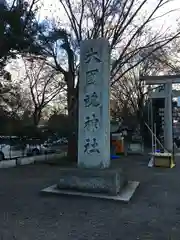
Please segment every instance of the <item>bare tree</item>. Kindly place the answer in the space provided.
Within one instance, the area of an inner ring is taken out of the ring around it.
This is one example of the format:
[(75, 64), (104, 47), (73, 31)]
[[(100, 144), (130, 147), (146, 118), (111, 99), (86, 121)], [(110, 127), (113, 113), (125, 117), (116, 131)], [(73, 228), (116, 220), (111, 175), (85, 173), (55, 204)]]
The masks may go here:
[(50, 66), (46, 65), (46, 60), (43, 60), (35, 59), (32, 57), (27, 57), (29, 58), (24, 59), (24, 64), (26, 75), (25, 73), (25, 78), (28, 82), (29, 94), (30, 92), (31, 99), (33, 106), (33, 117), (34, 125), (37, 126), (41, 118), (42, 112), (43, 109), (56, 97), (61, 94), (64, 90), (64, 83), (62, 80), (62, 76), (61, 74), (57, 75), (57, 73)]
[[(76, 49), (79, 48), (80, 42), (85, 39), (95, 39), (103, 36), (109, 40), (112, 54), (111, 79), (111, 83), (112, 85), (120, 79), (125, 74), (134, 67), (135, 67), (147, 58), (152, 53), (161, 48), (178, 36), (180, 32), (172, 34), (169, 28), (166, 32), (161, 29), (155, 32), (152, 31), (150, 23), (152, 24), (154, 20), (159, 18), (158, 12), (167, 4), (174, 1), (172, 0), (156, 0), (152, 9), (149, 12), (145, 10), (148, 6), (149, 0), (143, 0), (139, 1), (135, 0), (124, 0), (120, 1), (114, 0), (79, 0), (75, 3), (68, 0), (59, 0), (65, 11), (68, 20), (67, 27), (69, 23), (69, 32), (71, 32), (71, 40), (69, 37), (69, 44), (74, 53), (76, 53)], [(137, 60), (137, 56), (138, 56), (147, 49), (151, 49), (153, 51), (148, 51), (148, 55), (144, 55), (132, 64), (129, 67), (129, 62), (132, 62), (133, 59)], [(65, 34), (61, 34), (61, 38), (63, 39), (65, 44), (63, 47), (68, 44)], [(162, 14), (166, 15), (167, 13)]]
[[(139, 80), (140, 75), (155, 75), (161, 72), (168, 71), (167, 60), (167, 55), (168, 53), (162, 49), (160, 49), (154, 53), (153, 53), (146, 59), (137, 66), (128, 71), (122, 78), (121, 76), (121, 81), (116, 82), (112, 87), (112, 96), (116, 96), (116, 100), (121, 102), (121, 106), (123, 103), (128, 104), (132, 111), (134, 112), (141, 111), (143, 102), (145, 96), (148, 92), (147, 86), (143, 82)], [(133, 63), (129, 62), (128, 64), (130, 69)], [(117, 97), (118, 92), (119, 96)]]
[[(115, 83), (112, 87), (112, 98), (116, 100), (117, 110), (114, 114), (115, 116), (120, 115), (125, 121), (127, 125), (128, 121), (130, 125), (132, 123), (140, 124), (141, 134), (144, 134), (144, 122), (146, 117), (145, 108), (147, 102), (149, 91), (152, 90), (143, 83), (145, 82), (140, 81), (139, 78), (140, 75), (157, 75), (160, 73), (167, 73), (171, 69), (168, 61), (169, 55), (169, 46), (166, 48), (160, 49), (154, 53), (150, 55), (151, 56), (137, 66), (133, 68), (124, 75), (119, 82)], [(132, 121), (132, 117), (135, 119)], [(129, 120), (131, 117), (131, 123)]]
[[(112, 61), (111, 68), (111, 86), (115, 85), (116, 83), (121, 82), (123, 77), (136, 67), (146, 60), (150, 56), (157, 51), (165, 46), (175, 38), (179, 36), (179, 32), (174, 33), (169, 30), (166, 31), (159, 29), (155, 32), (152, 30), (151, 25), (155, 19), (160, 18), (158, 12), (162, 9), (164, 5), (169, 3), (173, 0), (156, 0), (154, 6), (151, 10), (147, 11), (147, 8), (149, 0), (124, 0), (120, 1), (116, 0), (80, 0), (76, 1), (64, 0), (59, 0), (61, 7), (63, 7), (68, 20), (66, 24), (66, 31), (60, 27), (58, 23), (51, 25), (52, 31), (49, 35), (41, 33), (41, 38), (42, 54), (53, 58), (54, 62), (48, 63), (59, 72), (64, 75), (64, 79), (67, 86), (67, 97), (69, 121), (72, 122), (77, 118), (78, 75), (79, 59), (79, 52), (80, 42), (85, 39), (96, 39), (103, 36), (108, 39), (110, 44)], [(75, 154), (71, 147), (74, 145), (74, 141), (69, 141), (69, 148), (68, 153), (72, 153), (71, 157), (75, 156)], [(63, 58), (63, 62), (59, 57), (59, 52), (55, 46), (61, 46)], [(47, 32), (48, 26), (44, 32)], [(123, 79), (127, 80), (127, 76)]]

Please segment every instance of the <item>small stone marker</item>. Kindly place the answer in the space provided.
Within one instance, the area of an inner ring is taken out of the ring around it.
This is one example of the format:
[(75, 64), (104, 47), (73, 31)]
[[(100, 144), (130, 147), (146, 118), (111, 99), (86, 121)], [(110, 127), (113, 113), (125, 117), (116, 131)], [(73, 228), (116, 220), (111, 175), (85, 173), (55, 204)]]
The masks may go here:
[(97, 40), (87, 40), (82, 42), (80, 50), (80, 70), (79, 93), (79, 122), (78, 145), (78, 167), (87, 168), (108, 168), (110, 165), (110, 127), (109, 94), (110, 88), (109, 84), (110, 74), (110, 52), (108, 40), (102, 39)]

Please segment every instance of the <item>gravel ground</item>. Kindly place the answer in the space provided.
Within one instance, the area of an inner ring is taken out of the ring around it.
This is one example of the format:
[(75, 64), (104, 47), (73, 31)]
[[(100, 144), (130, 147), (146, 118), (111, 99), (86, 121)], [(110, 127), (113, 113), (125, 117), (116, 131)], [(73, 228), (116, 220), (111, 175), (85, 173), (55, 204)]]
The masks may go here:
[(119, 202), (78, 197), (56, 196), (45, 196), (40, 194), (40, 190), (57, 182), (59, 174), (59, 167), (44, 165), (25, 166), (14, 168), (0, 170), (0, 239), (34, 240), (38, 239), (47, 240), (88, 240), (92, 239), (103, 240), (133, 240), (137, 239), (148, 240), (180, 240), (180, 203), (179, 172), (180, 166), (178, 163), (175, 169), (160, 169), (147, 167), (147, 160), (143, 157), (129, 157), (120, 161), (114, 161), (114, 166), (122, 166), (129, 176), (129, 179), (141, 180), (141, 184), (131, 202), (127, 204)]

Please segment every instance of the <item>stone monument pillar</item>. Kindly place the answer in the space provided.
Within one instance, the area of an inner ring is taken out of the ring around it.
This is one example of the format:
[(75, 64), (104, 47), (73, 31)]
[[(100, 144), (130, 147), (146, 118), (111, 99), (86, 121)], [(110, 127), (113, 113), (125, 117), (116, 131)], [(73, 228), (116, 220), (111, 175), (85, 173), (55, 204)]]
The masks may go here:
[(80, 50), (80, 69), (79, 92), (79, 121), (78, 144), (78, 167), (87, 168), (108, 168), (110, 165), (110, 118), (109, 103), (110, 99), (109, 95), (110, 89), (109, 83), (110, 77), (110, 53), (109, 44), (107, 40), (103, 39), (98, 39), (96, 40), (87, 40), (82, 42)]
[(79, 108), (78, 151), (78, 168), (71, 168), (61, 169), (59, 182), (57, 187), (61, 192), (67, 190), (73, 190), (73, 194), (77, 195), (77, 191), (80, 194), (86, 192), (96, 194), (96, 193), (101, 194), (102, 193), (111, 196), (117, 196), (123, 187), (128, 183), (126, 176), (121, 169), (113, 168), (109, 168), (110, 164), (110, 113), (109, 106), (110, 100), (109, 96), (110, 88), (109, 84), (110, 74), (110, 50), (108, 41), (104, 39), (98, 39), (94, 40), (87, 40), (82, 42), (80, 50), (80, 69), (79, 92)]
[(164, 145), (167, 150), (172, 152), (173, 148), (173, 141), (172, 126), (173, 122), (172, 124), (172, 83), (166, 83), (165, 86), (165, 101), (164, 118)]
[[(62, 194), (77, 195), (96, 197), (109, 199), (129, 201), (139, 183), (128, 182), (126, 176), (122, 170), (117, 168), (110, 168), (110, 106), (110, 99), (109, 95), (110, 89), (109, 83), (110, 77), (110, 50), (108, 41), (104, 39), (97, 39), (95, 40), (87, 40), (82, 42), (80, 50), (80, 69), (79, 92), (79, 117), (78, 121), (79, 125), (78, 134), (78, 168), (66, 168), (60, 170), (60, 178), (58, 184), (52, 187), (52, 190), (44, 189), (43, 192), (49, 193), (50, 191)], [(130, 186), (130, 191), (127, 195), (127, 187), (124, 193), (120, 198), (119, 194), (125, 185)]]

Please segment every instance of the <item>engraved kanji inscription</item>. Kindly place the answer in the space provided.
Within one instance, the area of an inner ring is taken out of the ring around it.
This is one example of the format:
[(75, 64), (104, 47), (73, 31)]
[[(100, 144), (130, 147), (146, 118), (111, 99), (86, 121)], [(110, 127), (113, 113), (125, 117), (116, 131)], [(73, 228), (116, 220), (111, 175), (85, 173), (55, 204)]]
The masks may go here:
[(100, 153), (100, 151), (98, 147), (99, 147), (98, 143), (96, 138), (93, 138), (92, 141), (90, 152), (91, 153), (97, 153), (95, 152)]
[(86, 94), (84, 100), (85, 107), (92, 107), (90, 106), (95, 107), (96, 107), (100, 106), (100, 102), (98, 96), (96, 92), (91, 93), (93, 94)]
[(90, 70), (86, 72), (86, 85), (87, 85), (94, 84), (92, 85), (96, 84), (96, 79), (98, 71), (98, 69), (93, 69), (95, 70)]
[(91, 61), (96, 60), (94, 61), (99, 63), (102, 62), (98, 55), (98, 52), (96, 51), (91, 47), (90, 50), (87, 51), (85, 55), (85, 63), (89, 63)]
[(93, 112), (92, 117), (87, 116), (85, 119), (84, 125), (84, 129), (88, 130), (86, 131), (90, 131), (94, 132), (98, 129), (100, 125), (100, 121), (99, 120)]
[(91, 141), (88, 137), (85, 141), (87, 142), (84, 144), (84, 153), (90, 154), (95, 153), (100, 153), (99, 146), (99, 145), (96, 138), (93, 138)]
[(86, 138), (86, 143), (84, 145), (84, 153), (90, 154), (89, 149), (90, 151), (91, 145), (89, 137), (87, 140)]

